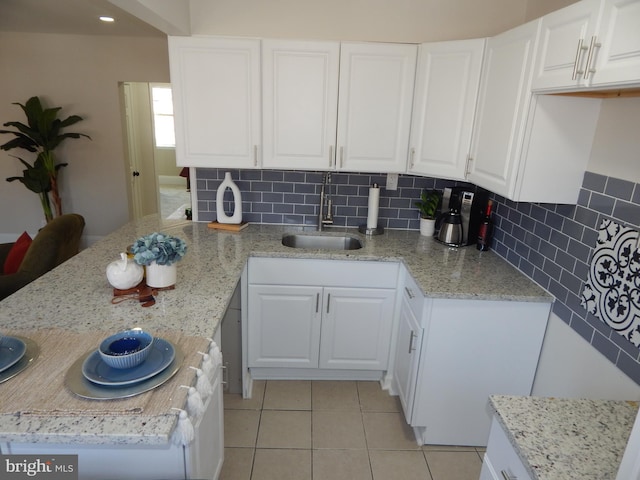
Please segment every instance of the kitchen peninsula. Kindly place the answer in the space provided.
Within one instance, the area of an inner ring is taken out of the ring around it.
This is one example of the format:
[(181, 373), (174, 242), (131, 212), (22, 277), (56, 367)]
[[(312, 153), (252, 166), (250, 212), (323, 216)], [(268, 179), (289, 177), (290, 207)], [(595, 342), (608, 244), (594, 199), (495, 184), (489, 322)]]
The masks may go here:
[[(326, 251), (288, 248), (281, 244), (282, 233), (303, 230), (299, 227), (260, 225), (251, 225), (239, 233), (214, 231), (205, 224), (187, 222), (161, 223), (154, 215), (126, 225), (54, 270), (0, 303), (0, 332), (36, 337), (51, 331), (74, 338), (98, 338), (103, 334), (134, 326), (193, 340), (198, 349), (205, 349), (216, 333), (249, 257), (296, 258), (306, 259), (402, 263), (415, 280), (421, 293), (436, 299), (457, 299), (549, 303), (551, 297), (497, 255), (472, 249), (452, 249), (411, 231), (388, 231), (383, 235), (363, 238), (363, 249), (347, 251)], [(135, 408), (136, 397), (115, 401), (114, 411), (109, 412), (96, 401), (77, 399), (86, 411), (47, 410), (46, 401), (31, 405), (27, 403), (17, 411), (2, 410), (0, 417), (0, 451), (19, 451), (21, 445), (33, 447), (28, 452), (51, 452), (54, 444), (58, 453), (80, 453), (92, 446), (109, 450), (134, 446), (151, 451), (161, 449), (169, 443), (177, 422), (177, 408), (184, 408), (187, 390), (168, 383), (154, 390), (153, 395), (167, 397), (167, 411), (157, 414)], [(106, 279), (105, 268), (137, 238), (155, 231), (161, 231), (183, 238), (188, 245), (187, 255), (178, 265), (178, 278), (175, 290), (159, 292), (154, 306), (143, 308), (135, 299), (112, 305), (113, 292)], [(0, 385), (0, 392), (45, 388), (42, 384), (26, 386), (20, 381), (51, 364), (45, 349), (26, 371)], [(185, 366), (198, 366), (199, 354), (185, 350), (185, 362), (179, 374), (182, 386), (196, 384), (196, 371)], [(96, 345), (90, 344), (73, 344), (65, 351), (69, 361), (74, 361)], [(51, 381), (61, 382), (66, 372), (59, 368)]]

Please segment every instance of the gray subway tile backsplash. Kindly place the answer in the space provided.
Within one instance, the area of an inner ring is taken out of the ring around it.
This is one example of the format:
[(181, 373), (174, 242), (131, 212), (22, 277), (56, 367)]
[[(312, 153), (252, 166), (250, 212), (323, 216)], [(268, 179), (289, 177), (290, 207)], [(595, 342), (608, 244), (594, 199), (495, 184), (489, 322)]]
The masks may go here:
[[(495, 202), (493, 250), (556, 297), (553, 311), (557, 315), (637, 383), (640, 384), (640, 350), (580, 306), (580, 296), (587, 278), (590, 261), (597, 238), (597, 229), (603, 218), (611, 218), (628, 226), (640, 228), (640, 184), (586, 171), (577, 205), (561, 205), (537, 203), (515, 202), (492, 194)], [(244, 220), (256, 223), (314, 225), (317, 221), (319, 194), (324, 172), (250, 170), (230, 170), (242, 193)], [(419, 230), (419, 215), (414, 203), (423, 189), (440, 189), (465, 183), (433, 178), (400, 175), (396, 191), (386, 191), (386, 175), (349, 173), (332, 173), (333, 198), (336, 208), (335, 225), (354, 227), (367, 222), (368, 187), (375, 182), (381, 186), (379, 224), (388, 229)], [(198, 211), (200, 221), (215, 221), (216, 190), (224, 176), (224, 169), (197, 169)]]
[[(315, 225), (317, 220), (320, 191), (324, 172), (308, 171), (244, 170), (230, 170), (233, 178), (241, 191), (244, 220), (255, 223)], [(379, 206), (379, 225), (385, 228), (419, 230), (419, 215), (414, 203), (419, 197), (423, 189), (437, 188), (441, 190), (446, 186), (468, 185), (462, 182), (404, 175), (400, 176), (397, 191), (385, 190), (386, 175), (333, 172), (331, 178), (332, 201), (335, 209), (334, 224), (338, 226), (356, 227), (366, 222), (367, 216), (369, 187), (376, 182), (382, 187)], [(216, 216), (216, 191), (227, 170), (219, 169), (197, 169), (198, 213), (200, 221), (214, 221)]]
[[(596, 317), (588, 313), (580, 303), (580, 295), (587, 279), (590, 262), (598, 236), (597, 230), (603, 218), (610, 218), (632, 228), (640, 229), (640, 184), (588, 172), (585, 176), (577, 205), (530, 204), (530, 223), (520, 206), (499, 196), (494, 196), (498, 204), (496, 224), (501, 233), (494, 236), (494, 250), (556, 297), (553, 311), (557, 315), (637, 383), (640, 384), (640, 350)], [(505, 219), (512, 219), (512, 210), (523, 215), (519, 226), (540, 239), (537, 247), (529, 236), (524, 242), (529, 248), (528, 254), (518, 245), (523, 241), (515, 237), (509, 224), (504, 230)]]

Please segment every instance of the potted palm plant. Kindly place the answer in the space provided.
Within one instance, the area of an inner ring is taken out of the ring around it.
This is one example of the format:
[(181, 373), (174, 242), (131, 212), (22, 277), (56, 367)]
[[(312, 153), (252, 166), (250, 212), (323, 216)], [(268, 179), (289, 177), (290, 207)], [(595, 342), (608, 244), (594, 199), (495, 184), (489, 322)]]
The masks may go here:
[[(15, 103), (21, 107), (27, 118), (27, 123), (12, 121), (4, 123), (4, 127), (13, 127), (17, 130), (0, 130), (1, 134), (11, 134), (16, 137), (0, 146), (0, 149), (7, 151), (15, 148), (19, 148), (38, 154), (32, 166), (22, 159), (18, 158), (27, 168), (23, 173), (23, 177), (9, 177), (7, 181), (19, 180), (31, 190), (39, 194), (47, 222), (53, 218), (48, 196), (50, 192), (56, 215), (62, 215), (62, 202), (59, 194), (58, 179), (58, 171), (68, 163), (57, 163), (54, 151), (66, 138), (91, 138), (83, 133), (63, 132), (64, 129), (84, 119), (77, 115), (72, 115), (64, 119), (58, 119), (58, 113), (62, 107), (44, 108), (38, 96), (33, 96), (25, 104)], [(48, 183), (42, 184), (41, 180), (44, 175), (48, 178)], [(39, 186), (33, 183), (33, 177), (38, 178)]]
[(424, 189), (419, 200), (414, 203), (418, 208), (420, 212), (420, 234), (426, 236), (432, 236), (435, 231), (435, 224), (436, 214), (441, 201), (442, 196), (441, 192), (434, 190), (428, 190)]

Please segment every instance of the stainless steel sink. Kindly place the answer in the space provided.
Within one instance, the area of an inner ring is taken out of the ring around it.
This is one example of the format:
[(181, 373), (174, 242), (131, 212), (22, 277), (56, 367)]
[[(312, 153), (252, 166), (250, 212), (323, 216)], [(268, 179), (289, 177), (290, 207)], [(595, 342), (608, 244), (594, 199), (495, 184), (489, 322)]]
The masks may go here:
[(283, 236), (282, 241), (282, 245), (293, 248), (321, 249), (336, 250), (354, 250), (362, 248), (362, 243), (358, 238), (346, 235), (336, 236), (305, 234), (288, 234)]

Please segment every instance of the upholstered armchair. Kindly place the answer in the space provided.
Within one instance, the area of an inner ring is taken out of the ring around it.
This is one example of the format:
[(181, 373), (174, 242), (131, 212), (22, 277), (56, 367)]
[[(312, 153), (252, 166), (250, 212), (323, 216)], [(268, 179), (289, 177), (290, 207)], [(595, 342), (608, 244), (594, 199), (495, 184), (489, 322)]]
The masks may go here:
[(6, 259), (14, 244), (10, 243), (0, 244), (0, 301), (62, 263), (78, 253), (81, 235), (85, 225), (85, 219), (79, 214), (65, 214), (55, 218), (40, 230), (28, 247), (20, 264), (15, 273), (2, 274)]

